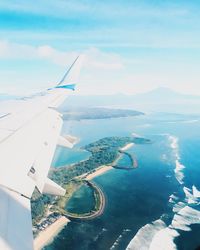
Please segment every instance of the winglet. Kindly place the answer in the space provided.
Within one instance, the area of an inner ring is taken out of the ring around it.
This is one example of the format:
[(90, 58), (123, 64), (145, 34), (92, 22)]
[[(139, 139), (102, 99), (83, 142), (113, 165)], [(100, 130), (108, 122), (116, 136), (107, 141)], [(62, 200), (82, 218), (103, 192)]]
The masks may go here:
[(54, 88), (59, 88), (70, 89), (74, 91), (75, 89), (76, 84), (70, 84), (66, 85), (57, 86)]
[(81, 55), (77, 56), (73, 63), (72, 64), (64, 75), (62, 79), (60, 81), (56, 87), (58, 87), (62, 85), (65, 81), (66, 77), (70, 74), (70, 70), (71, 71), (73, 67), (76, 63), (78, 60), (80, 56)]
[(62, 88), (74, 90), (77, 82), (80, 71), (82, 64), (83, 59), (83, 55), (78, 55), (71, 65), (60, 81), (55, 88)]

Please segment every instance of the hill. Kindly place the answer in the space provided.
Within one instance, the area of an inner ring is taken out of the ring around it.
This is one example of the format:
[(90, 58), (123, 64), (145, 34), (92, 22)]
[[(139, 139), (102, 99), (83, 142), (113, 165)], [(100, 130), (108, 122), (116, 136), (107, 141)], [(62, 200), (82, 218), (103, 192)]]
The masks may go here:
[(158, 88), (151, 91), (139, 94), (131, 95), (120, 94), (110, 95), (83, 96), (74, 95), (69, 97), (67, 101), (67, 106), (78, 107), (76, 106), (89, 107), (101, 107), (118, 108), (139, 110), (143, 112), (149, 112), (153, 111), (160, 112), (166, 112), (189, 113), (199, 113), (200, 109), (200, 96), (191, 95), (187, 95), (176, 92), (168, 88)]

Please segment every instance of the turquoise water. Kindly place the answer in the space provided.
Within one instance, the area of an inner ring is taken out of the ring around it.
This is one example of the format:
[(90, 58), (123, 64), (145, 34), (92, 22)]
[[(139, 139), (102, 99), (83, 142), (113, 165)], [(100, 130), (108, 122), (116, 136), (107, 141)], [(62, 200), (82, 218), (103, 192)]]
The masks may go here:
[[(72, 198), (69, 201), (66, 208), (69, 212), (81, 214), (89, 212), (94, 209), (95, 203), (94, 197), (94, 193), (92, 189), (86, 185), (82, 185), (74, 194)], [(87, 202), (84, 201), (87, 200)]]
[(117, 163), (117, 167), (122, 167), (129, 168), (130, 167), (131, 169), (132, 165), (132, 162), (129, 156), (125, 154), (123, 154)]
[(81, 161), (87, 159), (90, 155), (91, 154), (87, 151), (78, 149), (69, 149), (64, 147), (58, 146), (57, 146), (52, 163), (52, 167), (58, 167), (67, 165), (75, 163), (79, 161)]
[[(102, 120), (92, 120), (76, 122), (72, 125), (73, 130), (73, 134), (81, 138), (79, 146), (81, 146), (106, 136), (112, 136), (116, 135), (120, 136), (129, 135), (135, 133), (145, 137), (151, 139), (152, 144), (140, 145), (135, 145), (127, 151), (135, 155), (138, 162), (138, 168), (132, 171), (117, 169), (112, 170), (101, 176), (95, 178), (95, 182), (101, 187), (105, 194), (106, 198), (106, 206), (103, 215), (91, 221), (75, 221), (68, 224), (55, 239), (53, 243), (45, 248), (47, 250), (77, 249), (84, 250), (103, 249), (119, 250), (126, 249), (127, 245), (131, 242), (135, 249), (141, 249), (141, 245), (147, 249), (156, 241), (155, 235), (160, 232), (159, 226), (150, 223), (161, 220), (165, 224), (165, 228), (172, 224), (178, 212), (177, 205), (182, 205), (179, 211), (182, 215), (178, 217), (179, 227), (174, 229), (181, 235), (173, 238), (177, 249), (183, 249), (190, 250), (200, 246), (200, 239), (196, 237), (200, 234), (200, 217), (199, 198), (194, 198), (192, 191), (193, 184), (200, 191), (200, 160), (199, 156), (200, 142), (200, 123), (198, 119), (194, 122), (190, 117), (184, 117), (184, 120), (177, 121), (175, 116), (161, 114), (130, 118), (122, 118)], [(91, 197), (85, 191), (79, 190), (71, 200), (72, 208), (79, 207), (84, 210), (91, 205), (91, 199), (85, 197)], [(186, 168), (177, 170), (177, 161)], [(120, 162), (126, 165), (126, 156)], [(179, 139), (176, 143), (172, 143), (175, 139)], [(152, 238), (148, 236), (154, 231)], [(162, 242), (162, 234), (158, 239)], [(66, 123), (64, 129), (69, 129)], [(187, 227), (193, 231), (186, 231)], [(187, 187), (190, 196), (186, 191)], [(183, 224), (184, 218), (187, 218)]]

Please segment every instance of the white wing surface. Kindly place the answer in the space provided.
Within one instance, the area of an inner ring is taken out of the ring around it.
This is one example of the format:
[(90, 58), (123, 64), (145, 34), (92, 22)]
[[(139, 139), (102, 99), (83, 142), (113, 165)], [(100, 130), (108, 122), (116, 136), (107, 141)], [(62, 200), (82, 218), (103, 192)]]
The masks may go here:
[[(41, 193), (48, 193), (58, 195), (64, 195), (65, 190), (52, 181), (47, 178), (48, 173), (57, 143), (62, 126), (62, 119), (61, 115), (56, 109), (65, 99), (70, 91), (74, 88), (73, 76), (72, 71), (77, 73), (80, 66), (80, 60), (79, 56), (74, 62), (59, 84), (55, 87), (44, 92), (24, 99), (12, 101), (4, 101), (0, 103), (0, 249), (5, 250), (9, 249), (24, 250), (33, 249), (32, 230), (30, 203), (30, 199), (36, 186)], [(70, 82), (66, 82), (69, 76)]]

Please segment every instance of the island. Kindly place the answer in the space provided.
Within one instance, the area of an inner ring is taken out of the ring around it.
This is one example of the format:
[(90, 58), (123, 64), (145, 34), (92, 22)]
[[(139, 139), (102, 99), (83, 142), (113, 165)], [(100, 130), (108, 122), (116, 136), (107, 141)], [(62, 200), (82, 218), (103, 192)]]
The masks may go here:
[(92, 119), (107, 119), (111, 118), (128, 117), (143, 115), (144, 115), (144, 113), (139, 111), (128, 109), (121, 109), (107, 108), (99, 107), (93, 108), (83, 107), (85, 108), (79, 107), (70, 107), (72, 108), (60, 110), (62, 111), (64, 121), (65, 120), (73, 120)]
[[(53, 223), (63, 216), (70, 220), (78, 220), (91, 219), (100, 215), (103, 213), (105, 206), (105, 198), (103, 192), (92, 179), (99, 175), (104, 173), (109, 170), (119, 167), (117, 163), (121, 157), (125, 154), (129, 157), (132, 164), (128, 167), (120, 167), (123, 169), (128, 170), (136, 168), (137, 165), (133, 155), (127, 152), (127, 149), (135, 144), (147, 144), (152, 142), (148, 139), (134, 136), (119, 137), (106, 137), (85, 146), (82, 148), (92, 153), (88, 159), (66, 166), (55, 168), (51, 168), (49, 175), (50, 178), (66, 189), (66, 194), (62, 197), (56, 197), (48, 195), (42, 195), (36, 190), (34, 193), (31, 203), (32, 208), (33, 230), (35, 237), (42, 231), (45, 230)], [(66, 206), (69, 200), (72, 196), (82, 185), (85, 185), (93, 190), (94, 206), (92, 210), (87, 212), (88, 213), (80, 214), (74, 213), (67, 211)]]

